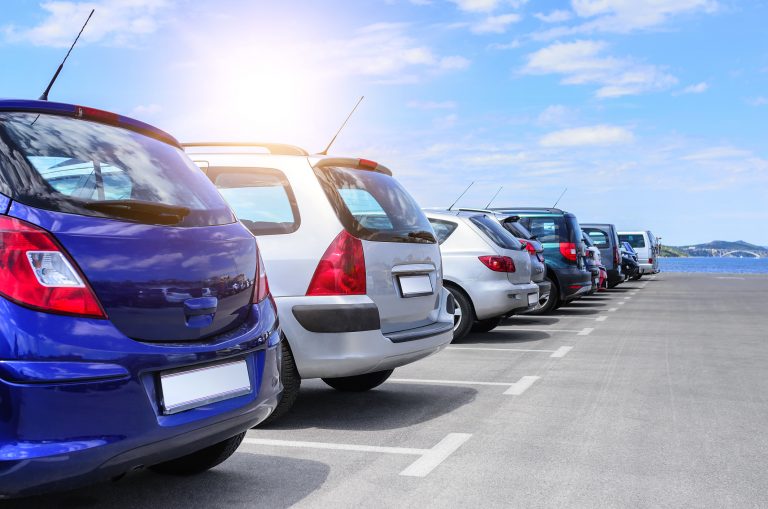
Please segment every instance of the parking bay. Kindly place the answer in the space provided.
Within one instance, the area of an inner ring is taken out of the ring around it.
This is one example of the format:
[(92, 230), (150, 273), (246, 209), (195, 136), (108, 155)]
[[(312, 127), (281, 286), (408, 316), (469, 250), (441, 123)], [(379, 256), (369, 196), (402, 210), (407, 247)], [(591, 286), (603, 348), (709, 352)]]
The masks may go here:
[[(437, 355), (396, 371), (392, 378), (410, 381), (389, 382), (369, 393), (338, 393), (318, 381), (307, 381), (294, 411), (272, 427), (250, 431), (239, 453), (212, 472), (187, 480), (140, 473), (117, 483), (80, 490), (54, 499), (71, 507), (108, 504), (115, 508), (152, 504), (167, 507), (360, 507), (448, 507), (472, 504), (486, 507), (535, 506), (765, 506), (768, 486), (761, 466), (768, 441), (763, 429), (768, 415), (768, 405), (762, 396), (768, 388), (764, 371), (768, 355), (764, 339), (767, 278), (752, 277), (736, 280), (664, 274), (652, 281), (630, 282), (609, 293), (586, 298), (545, 317), (513, 317), (499, 333), (475, 335)], [(519, 395), (504, 393), (525, 376), (539, 377)], [(563, 357), (551, 357), (561, 347), (572, 347)]]

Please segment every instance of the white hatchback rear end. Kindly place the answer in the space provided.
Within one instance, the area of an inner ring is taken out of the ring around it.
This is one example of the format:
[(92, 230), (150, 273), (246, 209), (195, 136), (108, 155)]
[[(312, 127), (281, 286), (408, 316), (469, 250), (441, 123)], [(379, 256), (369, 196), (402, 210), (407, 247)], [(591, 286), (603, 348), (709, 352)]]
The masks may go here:
[(656, 259), (655, 246), (647, 231), (634, 230), (632, 231), (624, 231), (618, 232), (619, 242), (628, 242), (636, 252), (638, 257), (638, 262), (640, 269), (640, 274), (652, 274), (657, 272), (658, 261)]
[(415, 202), (385, 167), (364, 159), (311, 156), (299, 148), (281, 145), (187, 144), (189, 155), (217, 186), (242, 222), (257, 236), (285, 338), (284, 383), (286, 390), (277, 415), (285, 413), (294, 401), (301, 378), (320, 378), (339, 390), (367, 390), (385, 381), (393, 369), (435, 353), (452, 341), (453, 302), (442, 286), (440, 250), (428, 221)]

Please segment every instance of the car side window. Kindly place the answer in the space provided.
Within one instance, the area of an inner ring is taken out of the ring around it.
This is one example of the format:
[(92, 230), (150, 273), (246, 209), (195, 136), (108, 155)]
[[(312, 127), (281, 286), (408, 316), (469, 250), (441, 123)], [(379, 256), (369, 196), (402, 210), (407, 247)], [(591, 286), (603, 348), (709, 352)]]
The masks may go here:
[(452, 222), (435, 219), (428, 219), (436, 235), (439, 244), (442, 244), (454, 232), (458, 225)]
[(587, 228), (583, 230), (587, 233), (587, 234), (596, 247), (602, 249), (610, 247), (609, 239), (607, 233), (601, 230), (594, 228)]
[(234, 168), (225, 169), (219, 168), (209, 168), (209, 175), (240, 221), (255, 235), (286, 234), (297, 230), (300, 223), (300, 219), (295, 197), (285, 175), (278, 170), (258, 168), (254, 169)]

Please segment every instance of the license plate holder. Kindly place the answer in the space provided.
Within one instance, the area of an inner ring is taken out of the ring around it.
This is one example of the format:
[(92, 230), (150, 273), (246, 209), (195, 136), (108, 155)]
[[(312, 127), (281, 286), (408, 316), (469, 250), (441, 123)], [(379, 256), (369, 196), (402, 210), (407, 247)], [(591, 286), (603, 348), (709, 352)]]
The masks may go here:
[(160, 373), (159, 380), (161, 396), (161, 408), (163, 413), (168, 415), (251, 393), (252, 386), (246, 361), (242, 359), (217, 364), (170, 371)]
[(430, 295), (434, 294), (434, 289), (432, 285), (431, 279), (428, 274), (422, 274), (420, 275), (402, 275), (397, 277), (402, 297), (407, 298)]

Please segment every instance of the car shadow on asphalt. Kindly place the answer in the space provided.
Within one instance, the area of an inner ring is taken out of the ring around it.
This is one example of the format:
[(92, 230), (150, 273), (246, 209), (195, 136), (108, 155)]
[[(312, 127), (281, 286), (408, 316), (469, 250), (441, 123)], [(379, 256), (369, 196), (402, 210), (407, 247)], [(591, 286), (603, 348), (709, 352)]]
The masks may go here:
[(502, 325), (517, 326), (530, 326), (553, 325), (558, 323), (560, 319), (548, 316), (536, 315), (529, 317), (525, 315), (518, 315), (502, 321)]
[(563, 317), (572, 316), (586, 316), (598, 314), (602, 310), (594, 309), (580, 309), (570, 306), (572, 307), (563, 307), (551, 313), (552, 316), (559, 316)]
[(576, 302), (570, 303), (567, 305), (567, 309), (575, 309), (597, 307), (603, 307), (607, 305), (606, 301), (610, 299), (602, 299), (601, 298), (602, 302), (596, 301), (586, 301), (582, 299)]
[[(2, 509), (86, 509), (107, 507), (111, 509), (129, 509), (152, 507), (167, 509), (195, 507), (225, 507), (233, 509), (259, 507), (288, 508), (303, 500), (321, 487), (329, 475), (330, 467), (318, 461), (245, 453), (242, 445), (238, 452), (213, 470), (193, 476), (172, 476), (143, 471), (129, 475), (116, 482), (106, 482), (67, 492), (0, 502)], [(286, 490), (284, 483), (275, 482), (276, 479), (292, 479), (291, 488)]]
[(505, 329), (505, 330), (495, 329), (489, 332), (479, 333), (472, 333), (461, 340), (453, 342), (452, 345), (468, 345), (491, 342), (501, 344), (514, 344), (536, 342), (548, 339), (552, 337), (549, 333), (541, 331), (522, 330), (518, 331)]
[[(449, 385), (434, 385), (390, 382), (366, 392), (340, 392), (325, 386), (321, 381), (311, 381), (303, 384), (298, 397), (291, 411), (276, 422), (261, 426), (257, 429), (280, 430), (290, 430), (312, 428), (339, 430), (368, 430), (375, 431), (404, 428), (438, 418), (474, 401), (478, 391), (472, 388)], [(397, 369), (392, 377), (397, 378)]]

